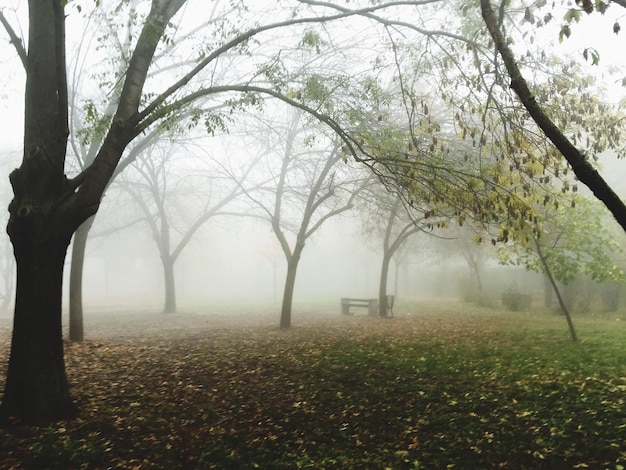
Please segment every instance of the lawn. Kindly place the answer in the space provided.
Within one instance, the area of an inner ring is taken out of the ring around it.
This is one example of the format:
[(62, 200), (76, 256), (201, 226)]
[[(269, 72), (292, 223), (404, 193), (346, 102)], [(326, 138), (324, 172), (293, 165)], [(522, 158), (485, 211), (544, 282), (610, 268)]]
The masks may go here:
[[(83, 412), (80, 419), (43, 428), (17, 427), (0, 430), (0, 468), (65, 469), (148, 468), (287, 469), (375, 469), (604, 468), (617, 470), (626, 467), (626, 316), (617, 314), (574, 318), (581, 341), (572, 344), (563, 318), (547, 312), (517, 313), (481, 310), (457, 304), (421, 306), (418, 314), (397, 316), (392, 319), (330, 316), (294, 322), (294, 328), (284, 332), (273, 326), (200, 328), (134, 341), (93, 341), (66, 345), (67, 367), (74, 395)], [(6, 343), (0, 353), (2, 383), (8, 354)]]

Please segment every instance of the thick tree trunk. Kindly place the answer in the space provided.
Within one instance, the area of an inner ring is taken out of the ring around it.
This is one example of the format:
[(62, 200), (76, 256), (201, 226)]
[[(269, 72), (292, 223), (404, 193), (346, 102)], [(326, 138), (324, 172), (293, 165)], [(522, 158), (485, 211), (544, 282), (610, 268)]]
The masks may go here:
[(0, 407), (0, 420), (4, 422), (12, 420), (31, 423), (45, 423), (74, 416), (78, 411), (71, 399), (64, 364), (62, 333), (62, 286), (64, 261), (72, 234), (89, 215), (90, 205), (83, 203), (73, 206), (69, 201), (76, 194), (64, 174), (64, 165), (68, 132), (66, 71), (64, 40), (64, 2), (57, 0), (42, 2), (31, 0), (29, 4), (29, 31), (25, 104), (24, 153), (21, 166), (10, 174), (14, 197), (9, 206), (10, 216), (7, 231), (11, 240), (17, 265), (17, 281), (13, 332), (3, 401)]
[(391, 257), (390, 253), (384, 253), (381, 269), (381, 272), (379, 286), (379, 317), (387, 317), (388, 314), (387, 309), (387, 290), (388, 274)]
[(174, 266), (175, 264), (171, 257), (162, 257), (162, 262), (164, 273), (164, 278), (165, 296), (163, 313), (174, 313), (177, 311)]
[(288, 261), (287, 271), (283, 296), (280, 321), (280, 329), (287, 329), (291, 327), (292, 306), (294, 294), (297, 271), (300, 255), (293, 255)]
[(5, 423), (14, 416), (27, 423), (44, 423), (75, 416), (78, 412), (71, 398), (65, 368), (62, 335), (62, 290), (63, 268), (70, 236), (65, 239), (52, 238), (41, 241), (31, 237), (13, 241), (17, 267), (17, 289), (14, 322), (10, 356), (3, 401), (0, 410), (0, 420)]
[(86, 247), (89, 233), (96, 216), (90, 218), (81, 225), (74, 235), (73, 241), (69, 284), (69, 339), (73, 341), (80, 342), (84, 339), (83, 308), (83, 302), (82, 293), (84, 265)]
[(186, 0), (154, 2), (130, 60), (115, 116), (94, 163), (72, 181), (64, 175), (68, 128), (68, 107), (65, 50), (65, 0), (29, 0), (29, 22), (28, 53), (24, 63), (26, 69), (24, 147), (23, 163), (9, 176), (14, 195), (9, 208), (10, 215), (7, 231), (11, 239), (17, 264), (17, 285), (13, 334), (4, 395), (0, 411), (0, 420), (45, 423), (74, 416), (78, 412), (71, 399), (64, 364), (62, 329), (62, 286), (64, 261), (72, 235), (85, 220), (96, 213), (103, 193), (126, 146), (139, 133), (137, 115), (147, 71), (166, 25)]

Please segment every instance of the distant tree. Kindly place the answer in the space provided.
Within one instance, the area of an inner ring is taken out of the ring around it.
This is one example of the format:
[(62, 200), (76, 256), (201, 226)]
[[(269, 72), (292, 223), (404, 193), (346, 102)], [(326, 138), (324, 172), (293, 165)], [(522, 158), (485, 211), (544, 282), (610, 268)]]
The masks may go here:
[(360, 205), (363, 218), (364, 231), (382, 242), (382, 255), (378, 290), (379, 312), (379, 317), (387, 317), (389, 309), (388, 300), (388, 283), (390, 264), (395, 255), (399, 254), (402, 248), (412, 235), (424, 230), (424, 219), (417, 220), (413, 218), (405, 205), (401, 196), (390, 192), (382, 185), (373, 183), (362, 198), (363, 202)]
[[(280, 318), (280, 328), (291, 327), (292, 307), (298, 267), (306, 244), (313, 235), (318, 232), (326, 221), (351, 209), (364, 184), (363, 176), (351, 176), (351, 170), (342, 159), (341, 145), (338, 140), (324, 136), (319, 128), (304, 122), (301, 112), (293, 112), (283, 141), (279, 133), (269, 140), (267, 151), (269, 172), (273, 175), (271, 182), (246, 193), (255, 206), (259, 209), (258, 217), (270, 223), (287, 262), (287, 267)], [(275, 134), (279, 128), (277, 124), (272, 126)], [(272, 166), (272, 161), (279, 163), (279, 167)]]
[(505, 264), (515, 264), (546, 275), (570, 324), (572, 337), (576, 342), (576, 336), (567, 307), (558, 288), (557, 282), (567, 285), (582, 273), (598, 283), (609, 281), (621, 283), (626, 281), (624, 270), (613, 261), (621, 248), (612, 235), (604, 226), (603, 207), (585, 197), (577, 197), (573, 206), (567, 205), (570, 201), (562, 197), (559, 205), (559, 199), (539, 209), (541, 216), (538, 224), (540, 231), (521, 231), (511, 234), (511, 243), (501, 246), (498, 250), (500, 261)]
[[(175, 263), (201, 227), (212, 218), (226, 214), (225, 210), (228, 205), (241, 195), (247, 174), (254, 166), (254, 160), (243, 173), (235, 176), (236, 181), (229, 183), (226, 175), (220, 175), (217, 164), (211, 171), (204, 163), (204, 169), (199, 168), (197, 159), (187, 155), (190, 149), (171, 143), (150, 145), (136, 160), (121, 184), (140, 208), (158, 250), (163, 269), (164, 289), (164, 313), (177, 312), (175, 273)], [(191, 171), (182, 169), (188, 175), (180, 176), (175, 173), (176, 155), (185, 154), (188, 160), (196, 160), (192, 176)]]
[(474, 225), (470, 221), (461, 227), (453, 223), (442, 235), (443, 239), (441, 243), (442, 249), (447, 251), (452, 256), (461, 256), (468, 266), (468, 283), (463, 285), (461, 294), (465, 300), (487, 305), (490, 304), (489, 294), (484, 285), (484, 269), (488, 259), (495, 259), (496, 255), (495, 248), (487, 241), (491, 238), (487, 228)]

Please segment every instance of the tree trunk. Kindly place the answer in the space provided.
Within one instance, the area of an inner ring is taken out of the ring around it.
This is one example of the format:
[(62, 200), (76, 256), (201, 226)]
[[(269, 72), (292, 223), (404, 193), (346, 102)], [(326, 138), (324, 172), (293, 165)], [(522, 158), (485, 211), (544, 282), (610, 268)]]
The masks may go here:
[(557, 297), (559, 303), (566, 318), (571, 337), (573, 342), (577, 342), (578, 340), (574, 325), (569, 311), (564, 300), (561, 295), (560, 291), (550, 269), (537, 238), (534, 239), (537, 253), (544, 268), (544, 271)]
[(177, 311), (176, 300), (175, 273), (174, 275), (174, 260), (168, 256), (162, 256), (162, 262), (164, 273), (164, 278), (165, 296), (163, 313), (174, 313)]
[(394, 285), (393, 292), (394, 296), (398, 297), (399, 285), (400, 261), (399, 263), (396, 259), (396, 261), (394, 264)]
[(287, 264), (287, 271), (283, 296), (280, 321), (280, 329), (287, 329), (291, 327), (291, 320), (292, 306), (298, 265), (299, 263), (300, 255), (293, 254)]
[(17, 265), (17, 289), (11, 350), (3, 401), (0, 410), (0, 420), (5, 423), (12, 417), (17, 417), (26, 423), (44, 423), (75, 416), (78, 412), (71, 398), (65, 368), (62, 335), (62, 286), (64, 262), (70, 238), (50, 238), (42, 240), (27, 236), (19, 240), (12, 238)]
[(90, 218), (81, 225), (74, 235), (73, 241), (69, 284), (69, 339), (72, 341), (81, 342), (84, 338), (83, 309), (83, 302), (82, 293), (85, 253), (89, 233), (96, 216)]
[(104, 191), (127, 145), (139, 132), (136, 117), (148, 68), (166, 25), (185, 1), (154, 2), (130, 60), (117, 110), (96, 159), (81, 175), (71, 181), (64, 175), (68, 130), (68, 104), (65, 50), (65, 0), (29, 0), (28, 56), (24, 62), (26, 70), (24, 133), (24, 152), (21, 166), (9, 175), (14, 196), (9, 206), (10, 216), (7, 231), (11, 240), (17, 265), (17, 283), (13, 332), (4, 394), (0, 412), (0, 421), (17, 421), (42, 424), (75, 416), (78, 411), (71, 398), (64, 363), (62, 328), (62, 287), (64, 262), (72, 235), (84, 221), (96, 213)]
[(544, 307), (551, 308), (553, 303), (553, 299), (554, 289), (551, 283), (548, 275), (544, 272)]
[(473, 276), (475, 280), (477, 290), (479, 294), (479, 296), (482, 296), (483, 291), (483, 287), (481, 275), (480, 270), (478, 263), (474, 263), (474, 264), (471, 269)]
[(0, 409), (0, 421), (7, 422), (45, 423), (77, 415), (77, 410), (70, 396), (67, 377), (65, 372), (62, 335), (62, 287), (64, 262), (72, 234), (98, 205), (91, 206), (84, 201), (74, 206), (69, 201), (77, 194), (64, 174), (68, 129), (65, 48), (64, 2), (60, 0), (41, 2), (30, 0), (29, 5), (29, 22), (28, 57), (26, 64), (24, 151), (21, 166), (9, 174), (14, 196), (9, 206), (10, 215), (7, 230), (11, 240), (17, 266), (17, 277), (15, 309), (11, 347), (3, 400)]
[(379, 317), (387, 317), (387, 287), (388, 275), (389, 267), (391, 259), (391, 255), (386, 252), (383, 256), (380, 279), (379, 288)]

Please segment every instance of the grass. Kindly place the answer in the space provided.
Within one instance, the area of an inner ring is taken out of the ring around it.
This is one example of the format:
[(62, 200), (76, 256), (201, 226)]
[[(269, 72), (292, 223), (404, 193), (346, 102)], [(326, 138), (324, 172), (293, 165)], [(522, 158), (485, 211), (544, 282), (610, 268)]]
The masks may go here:
[(623, 469), (626, 465), (626, 350), (623, 345), (626, 329), (626, 318), (614, 315), (575, 318), (581, 343), (570, 342), (564, 319), (546, 312), (512, 313), (432, 305), (415, 315), (385, 320), (357, 317), (305, 322), (286, 332), (267, 327), (192, 332), (185, 338), (133, 344), (88, 343), (67, 345), (67, 366), (76, 400), (84, 412), (80, 419), (43, 428), (17, 427), (0, 431), (0, 468), (164, 468), (383, 469), (594, 468)]

